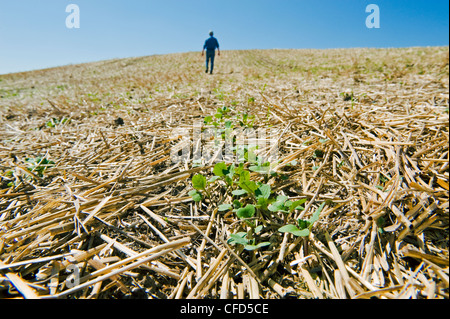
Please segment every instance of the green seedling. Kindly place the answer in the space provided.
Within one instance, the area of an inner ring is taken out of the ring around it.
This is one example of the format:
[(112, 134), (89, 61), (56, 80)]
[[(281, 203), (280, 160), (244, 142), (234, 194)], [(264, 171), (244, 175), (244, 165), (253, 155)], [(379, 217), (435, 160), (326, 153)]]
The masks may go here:
[[(243, 245), (245, 250), (249, 251), (253, 251), (263, 247), (271, 245), (270, 244), (270, 242), (263, 242), (256, 244), (256, 242), (254, 238), (249, 238), (249, 233), (243, 232), (239, 232), (235, 234), (231, 234), (229, 240), (228, 238), (228, 243), (231, 244), (238, 244)], [(256, 234), (260, 233), (263, 227), (261, 225), (253, 229), (253, 233)]]
[(192, 198), (195, 202), (199, 202), (203, 199), (203, 195), (198, 191), (197, 190), (193, 190), (189, 192), (188, 195), (192, 197)]
[(221, 204), (223, 205), (219, 205), (218, 210), (219, 212), (228, 211), (233, 209), (233, 205), (231, 204)]
[(212, 116), (206, 116), (204, 119), (204, 124), (207, 125), (211, 124), (213, 121)]
[(235, 212), (240, 208), (242, 207), (242, 205), (239, 200), (234, 200), (232, 204), (223, 204), (218, 207), (218, 210), (222, 212), (225, 211), (229, 211), (231, 210)]
[[(240, 188), (231, 191), (231, 195), (238, 197), (246, 195), (250, 195), (255, 201), (256, 207), (267, 211), (267, 206), (270, 204), (271, 188), (268, 184), (258, 183), (250, 180), (250, 172), (244, 169), (242, 162), (237, 168), (232, 164), (229, 166), (223, 163), (219, 163), (215, 165), (213, 172), (215, 175), (225, 180), (229, 186), (234, 186), (234, 178), (237, 178), (236, 182)], [(228, 203), (228, 206), (222, 205), (221, 209), (226, 210), (231, 209)]]
[(249, 204), (244, 207), (237, 209), (236, 214), (240, 219), (248, 219), (253, 217), (255, 213), (255, 206), (250, 204)]
[(192, 197), (195, 202), (200, 202), (203, 198), (201, 191), (204, 191), (210, 198), (210, 194), (206, 188), (208, 182), (206, 179), (206, 177), (200, 174), (198, 174), (192, 177), (192, 184), (194, 188), (194, 190), (190, 191), (188, 194)]
[(250, 172), (243, 170), (239, 175), (239, 187), (244, 190), (248, 193), (253, 195), (258, 188), (258, 184), (257, 186), (256, 182), (250, 180)]
[(271, 164), (270, 162), (267, 162), (263, 163), (258, 163), (257, 165), (253, 165), (249, 167), (249, 170), (262, 174), (269, 174), (269, 173), (271, 169)]
[(280, 228), (279, 227), (279, 232), (284, 233), (291, 233), (296, 236), (301, 237), (305, 237), (309, 236), (311, 229), (313, 225), (319, 218), (321, 212), (326, 203), (327, 202), (323, 202), (316, 211), (310, 218), (306, 220), (298, 219), (297, 222), (297, 226), (292, 224), (286, 225)]
[(263, 210), (263, 211), (267, 211), (269, 205), (271, 201), (270, 198), (271, 194), (272, 194), (270, 185), (261, 183), (260, 182), (258, 187), (255, 191), (255, 195), (257, 202), (257, 207)]
[(289, 198), (281, 195), (277, 197), (276, 201), (271, 204), (268, 208), (269, 210), (273, 212), (278, 212), (291, 213), (296, 209), (300, 210), (304, 210), (304, 206), (300, 206), (305, 203), (307, 199), (303, 199), (296, 201), (293, 202), (287, 199)]
[(232, 193), (232, 195), (237, 196), (241, 196), (249, 193), (246, 190), (242, 189), (236, 189), (238, 190), (233, 190)]
[(46, 123), (47, 128), (48, 127), (53, 128), (60, 124), (64, 124), (69, 121), (68, 120), (67, 118), (62, 118), (61, 120), (54, 118), (53, 118)]
[(249, 251), (253, 251), (263, 247), (271, 245), (270, 244), (270, 242), (263, 242), (256, 244), (255, 240), (246, 238), (248, 234), (244, 232), (238, 232), (240, 233), (230, 235), (230, 239), (228, 241), (229, 244), (238, 244), (243, 245), (245, 250)]
[(250, 116), (246, 113), (243, 113), (241, 119), (238, 119), (239, 125), (242, 127), (254, 128), (253, 127), (255, 119), (255, 117), (254, 115)]
[(194, 176), (193, 175), (192, 181), (193, 187), (197, 190), (206, 190), (207, 181), (206, 178), (202, 175), (198, 174)]
[(233, 181), (233, 177), (235, 173), (235, 168), (234, 164), (230, 164), (228, 167), (225, 163), (221, 162), (215, 165), (213, 169), (213, 172), (215, 176), (215, 178), (213, 178), (214, 181), (220, 178), (223, 179), (228, 186), (233, 186), (234, 182)]
[(39, 157), (35, 157), (37, 158), (26, 158), (26, 160), (25, 160), (28, 165), (27, 169), (32, 172), (36, 173), (39, 177), (43, 177), (44, 171), (49, 167), (53, 167), (55, 163), (54, 161), (48, 160), (45, 158)]
[(226, 176), (229, 172), (228, 167), (224, 162), (220, 162), (215, 165), (213, 169), (213, 173), (218, 177), (222, 177)]
[(225, 118), (229, 118), (230, 117), (229, 114), (231, 111), (231, 109), (225, 106), (224, 107), (218, 108), (216, 114), (214, 115), (217, 119), (221, 120)]

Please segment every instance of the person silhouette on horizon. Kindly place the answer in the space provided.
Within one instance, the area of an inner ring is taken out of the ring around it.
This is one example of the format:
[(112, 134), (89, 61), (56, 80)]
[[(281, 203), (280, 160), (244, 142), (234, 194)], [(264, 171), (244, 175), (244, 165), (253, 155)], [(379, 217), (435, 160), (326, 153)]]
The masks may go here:
[(214, 37), (214, 35), (213, 31), (208, 32), (210, 36), (205, 42), (202, 52), (202, 57), (204, 56), (204, 52), (206, 48), (206, 69), (205, 73), (208, 73), (209, 67), (209, 61), (210, 63), (210, 74), (214, 73), (213, 72), (214, 66), (215, 51), (217, 48), (218, 54), (218, 56), (220, 56), (220, 52), (218, 40)]

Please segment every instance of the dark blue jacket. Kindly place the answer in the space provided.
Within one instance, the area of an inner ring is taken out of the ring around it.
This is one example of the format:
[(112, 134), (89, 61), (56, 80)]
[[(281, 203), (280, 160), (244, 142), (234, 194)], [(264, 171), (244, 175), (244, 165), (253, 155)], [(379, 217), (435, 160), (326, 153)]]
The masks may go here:
[(215, 51), (216, 47), (217, 49), (219, 48), (219, 44), (217, 39), (215, 37), (211, 36), (210, 38), (206, 40), (204, 45), (203, 49), (205, 49), (209, 51)]

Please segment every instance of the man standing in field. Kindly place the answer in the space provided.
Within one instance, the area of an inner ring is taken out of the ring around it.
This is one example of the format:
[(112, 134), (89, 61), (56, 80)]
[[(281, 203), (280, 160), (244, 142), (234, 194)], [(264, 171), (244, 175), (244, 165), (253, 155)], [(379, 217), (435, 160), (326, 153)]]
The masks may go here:
[(210, 75), (211, 73), (212, 75), (214, 66), (215, 50), (216, 49), (218, 50), (218, 54), (220, 57), (220, 52), (218, 40), (212, 35), (214, 35), (213, 31), (210, 31), (209, 36), (210, 34), (210, 38), (207, 39), (204, 44), (202, 52), (202, 56), (204, 56), (204, 52), (206, 48), (206, 71), (204, 72), (208, 73), (209, 60), (211, 65), (210, 70)]

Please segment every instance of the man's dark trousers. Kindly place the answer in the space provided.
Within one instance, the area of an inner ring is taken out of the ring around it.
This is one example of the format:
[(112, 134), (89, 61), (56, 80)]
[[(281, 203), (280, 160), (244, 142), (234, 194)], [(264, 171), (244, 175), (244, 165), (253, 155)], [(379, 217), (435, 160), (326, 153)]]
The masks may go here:
[(210, 69), (210, 73), (212, 74), (214, 67), (215, 50), (207, 50), (206, 53), (206, 72), (208, 72), (209, 67), (208, 69), (209, 62), (209, 60), (211, 65)]

